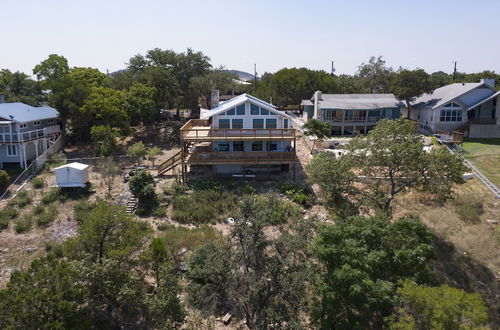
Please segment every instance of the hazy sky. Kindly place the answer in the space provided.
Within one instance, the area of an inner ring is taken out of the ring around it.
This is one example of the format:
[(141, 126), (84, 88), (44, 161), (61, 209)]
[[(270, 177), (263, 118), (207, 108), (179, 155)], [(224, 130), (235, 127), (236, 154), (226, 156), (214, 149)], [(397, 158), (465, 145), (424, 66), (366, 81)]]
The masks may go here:
[(0, 67), (32, 73), (32, 68), (52, 53), (63, 55), (69, 60), (70, 66), (88, 66), (111, 71), (122, 69), (130, 57), (156, 47), (183, 51), (189, 47), (201, 51), (210, 57), (214, 66), (223, 65), (228, 68), (252, 72), (256, 62), (258, 74), (275, 71), (284, 67), (304, 67), (329, 71), (333, 59), (338, 73), (354, 73), (360, 63), (367, 62), (370, 56), (382, 55), (392, 67), (423, 68), (429, 72), (439, 71), (452, 72), (453, 61), (458, 61), (458, 71), (475, 72), (487, 69), (500, 71), (500, 44), (498, 36), (500, 29), (500, 0), (435, 0), (297, 1), (249, 0), (245, 1), (143, 0), (0, 0), (0, 26), (1, 30)]

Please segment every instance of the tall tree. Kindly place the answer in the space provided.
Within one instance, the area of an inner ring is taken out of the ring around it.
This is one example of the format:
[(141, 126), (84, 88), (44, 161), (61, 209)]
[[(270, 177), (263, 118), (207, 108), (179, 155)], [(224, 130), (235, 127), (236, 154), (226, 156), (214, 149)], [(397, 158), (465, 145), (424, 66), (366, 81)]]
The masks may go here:
[(312, 141), (312, 147), (310, 152), (312, 155), (316, 141), (322, 142), (326, 138), (330, 136), (330, 125), (327, 123), (320, 120), (315, 119), (311, 119), (303, 125), (304, 133), (307, 137), (308, 136), (316, 137), (316, 140)]
[(358, 68), (358, 70), (355, 75), (355, 79), (356, 79), (361, 91), (364, 93), (388, 93), (390, 89), (390, 80), (393, 73), (393, 68), (386, 66), (385, 60), (383, 60), (382, 56), (376, 57), (371, 56), (368, 63), (362, 63)]
[(429, 75), (422, 69), (410, 70), (400, 68), (397, 73), (393, 75), (391, 82), (391, 90), (399, 100), (405, 100), (407, 108), (407, 118), (411, 119), (411, 103), (418, 97), (426, 93), (431, 92), (434, 88), (429, 79)]
[(39, 64), (34, 67), (33, 72), (42, 83), (45, 89), (51, 89), (57, 88), (57, 83), (69, 73), (69, 68), (67, 59), (65, 57), (55, 54), (50, 54), (47, 59), (43, 61)]
[(395, 301), (395, 287), (399, 280), (408, 278), (425, 284), (429, 279), (430, 274), (427, 263), (432, 256), (431, 234), (423, 224), (413, 219), (403, 219), (392, 223), (380, 217), (370, 218), (354, 217), (345, 219), (338, 219), (335, 224), (322, 226), (313, 245), (313, 250), (320, 266), (319, 276), (315, 286), (312, 320), (321, 329), (357, 329), (382, 328), (384, 317), (390, 315)]

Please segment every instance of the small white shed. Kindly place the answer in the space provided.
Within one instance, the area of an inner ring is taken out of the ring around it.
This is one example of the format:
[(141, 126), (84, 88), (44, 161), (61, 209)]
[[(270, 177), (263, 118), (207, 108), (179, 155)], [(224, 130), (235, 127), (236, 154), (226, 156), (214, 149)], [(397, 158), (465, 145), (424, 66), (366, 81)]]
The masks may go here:
[(89, 176), (88, 171), (89, 165), (74, 162), (55, 168), (54, 171), (56, 179), (56, 187), (85, 187), (87, 182), (89, 181)]

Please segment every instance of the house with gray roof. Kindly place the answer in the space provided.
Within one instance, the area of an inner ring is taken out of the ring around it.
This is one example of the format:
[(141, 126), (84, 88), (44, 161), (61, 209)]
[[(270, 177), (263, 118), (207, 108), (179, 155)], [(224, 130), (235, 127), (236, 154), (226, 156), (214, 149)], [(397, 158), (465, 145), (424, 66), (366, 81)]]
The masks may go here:
[(301, 104), (304, 110), (304, 120), (306, 121), (312, 118), (321, 120), (331, 125), (331, 136), (348, 136), (360, 133), (365, 134), (370, 130), (382, 119), (390, 119), (399, 118), (401, 110), (404, 105), (401, 101), (397, 100), (393, 94), (322, 94), (321, 91), (316, 91), (310, 100), (303, 100)]
[[(500, 92), (495, 89), (495, 81), (492, 79), (483, 79), (477, 83), (456, 83), (438, 88), (431, 93), (425, 94), (415, 100), (410, 110), (409, 118), (418, 121), (420, 128), (431, 133), (438, 131), (448, 131), (446, 132), (459, 131), (464, 132), (466, 136), (479, 138), (496, 137), (500, 137), (500, 122), (498, 117), (497, 106), (500, 99)], [(405, 115), (407, 115), (407, 109), (405, 109)]]
[(25, 169), (31, 161), (32, 161), (47, 150), (56, 140), (58, 136), (62, 134), (62, 123), (57, 110), (51, 107), (47, 106), (34, 107), (20, 102), (12, 103), (1, 103), (0, 105), (0, 167), (4, 167), (10, 164), (18, 165)]

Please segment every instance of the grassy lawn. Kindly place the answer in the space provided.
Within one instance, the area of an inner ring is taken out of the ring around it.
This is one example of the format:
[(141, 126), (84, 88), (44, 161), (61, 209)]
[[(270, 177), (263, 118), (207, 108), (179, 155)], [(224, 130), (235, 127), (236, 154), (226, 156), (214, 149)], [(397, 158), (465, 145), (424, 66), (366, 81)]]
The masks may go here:
[(466, 138), (463, 147), (465, 151), (463, 155), (469, 160), (485, 175), (494, 183), (498, 186), (500, 186), (500, 138), (480, 139)]

